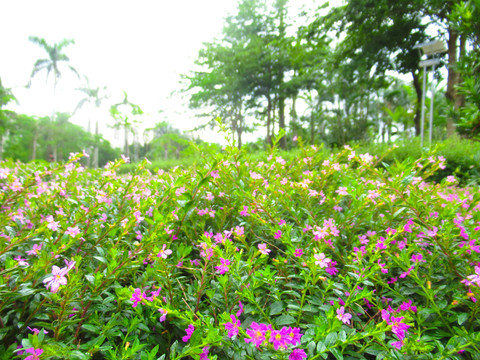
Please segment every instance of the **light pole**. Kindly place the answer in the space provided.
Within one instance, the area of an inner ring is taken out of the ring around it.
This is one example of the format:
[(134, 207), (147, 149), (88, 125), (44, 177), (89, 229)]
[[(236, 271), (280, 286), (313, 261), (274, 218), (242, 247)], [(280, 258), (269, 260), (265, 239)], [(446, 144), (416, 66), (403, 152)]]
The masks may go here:
[(434, 41), (418, 44), (414, 46), (414, 49), (421, 49), (424, 55), (429, 56), (433, 56), (429, 59), (420, 61), (419, 66), (423, 68), (424, 75), (423, 80), (422, 108), (421, 119), (421, 147), (423, 148), (424, 134), (425, 108), (426, 84), (428, 75), (426, 71), (428, 67), (432, 67), (431, 96), (429, 123), (429, 144), (432, 143), (433, 121), (434, 97), (435, 93), (434, 84), (434, 76), (435, 66), (440, 63), (440, 59), (434, 57), (436, 55), (447, 51), (444, 42), (439, 40), (434, 40)]

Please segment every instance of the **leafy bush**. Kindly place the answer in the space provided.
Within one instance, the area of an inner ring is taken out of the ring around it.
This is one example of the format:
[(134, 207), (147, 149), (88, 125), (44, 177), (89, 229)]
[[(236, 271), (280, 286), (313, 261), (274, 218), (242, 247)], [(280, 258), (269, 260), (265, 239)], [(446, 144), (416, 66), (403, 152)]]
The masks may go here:
[(288, 162), (274, 150), (264, 161), (253, 161), (243, 152), (229, 146), (224, 153), (212, 153), (209, 160), (196, 167), (151, 173), (142, 162), (131, 175), (119, 175), (123, 159), (96, 171), (86, 171), (78, 162), (81, 155), (76, 155), (63, 165), (3, 164), (1, 168), (0, 301), (0, 353), (2, 358), (55, 359), (291, 359), (479, 359), (480, 347), (479, 297), (480, 293), (480, 211), (478, 188), (457, 188), (454, 175), (435, 185), (428, 180), (446, 165), (442, 158), (430, 153), (423, 158), (379, 167), (378, 159), (348, 148), (328, 157), (318, 148), (300, 146), (297, 157)]

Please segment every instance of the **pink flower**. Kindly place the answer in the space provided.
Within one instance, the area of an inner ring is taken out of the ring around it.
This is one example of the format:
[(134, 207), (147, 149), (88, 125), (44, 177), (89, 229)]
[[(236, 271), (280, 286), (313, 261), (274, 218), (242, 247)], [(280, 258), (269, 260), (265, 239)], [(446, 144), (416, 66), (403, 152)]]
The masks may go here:
[(230, 261), (228, 259), (220, 258), (221, 265), (215, 267), (216, 270), (218, 274), (222, 275), (229, 271), (229, 269), (228, 265), (230, 265)]
[(29, 264), (26, 260), (26, 259), (21, 258), (21, 256), (18, 256), (13, 259), (16, 261), (17, 261), (19, 266), (29, 266)]
[(274, 238), (277, 239), (281, 238), (282, 234), (282, 233), (279, 229), (279, 231), (275, 233)]
[(345, 324), (350, 324), (350, 320), (352, 317), (352, 315), (348, 313), (345, 313), (345, 310), (343, 306), (341, 306), (340, 309), (338, 309), (336, 310), (337, 314), (337, 318), (340, 320)]
[(65, 230), (65, 234), (70, 235), (72, 237), (74, 237), (80, 233), (78, 226), (74, 226), (76, 227), (68, 227), (66, 231)]
[(252, 322), (249, 329), (246, 330), (246, 335), (247, 333), (248, 338), (245, 338), (245, 342), (248, 343), (252, 343), (258, 348), (262, 343), (265, 339), (265, 335), (268, 330), (272, 330), (272, 329), (271, 325), (259, 324), (255, 322)]
[(207, 346), (202, 349), (202, 353), (200, 355), (199, 360), (208, 360), (209, 348), (208, 346)]
[(267, 249), (267, 244), (263, 243), (258, 245), (258, 248), (261, 254), (267, 255), (272, 251), (269, 249)]
[(237, 311), (236, 316), (238, 317), (242, 314), (244, 309), (243, 304), (241, 301), (239, 301), (238, 306), (239, 306), (239, 310)]
[(345, 187), (339, 187), (335, 192), (340, 195), (348, 195), (347, 188)]
[(184, 331), (186, 331), (186, 335), (182, 337), (182, 341), (184, 342), (188, 342), (195, 329), (193, 325), (191, 324), (189, 324), (187, 329)]
[(166, 259), (171, 253), (172, 255), (172, 250), (168, 249), (166, 249), (166, 243), (165, 245), (164, 243), (162, 248), (157, 255), (157, 257), (162, 257), (160, 258)]
[(240, 210), (240, 215), (245, 216), (249, 216), (250, 214), (248, 212), (248, 206), (243, 206), (243, 210), (241, 212)]
[(232, 338), (238, 334), (239, 330), (240, 322), (234, 315), (230, 315), (231, 321), (232, 322), (229, 322), (225, 323), (225, 330), (228, 331), (228, 334), (227, 334), (229, 338)]
[(166, 316), (168, 312), (167, 310), (161, 308), (158, 310), (162, 315), (159, 320), (161, 322), (165, 321), (166, 320)]
[(39, 357), (43, 352), (45, 350), (41, 349), (36, 349), (32, 347), (25, 350), (27, 351), (24, 352), (28, 353), (33, 354), (28, 356), (23, 360), (37, 360), (41, 359)]
[(288, 334), (288, 330), (285, 326), (280, 330), (272, 330), (270, 335), (269, 342), (273, 344), (275, 350), (277, 350), (281, 347), (287, 350), (289, 341)]
[(290, 355), (289, 356), (289, 360), (302, 360), (307, 358), (307, 355), (303, 349), (294, 349)]
[(182, 195), (186, 190), (185, 187), (181, 187), (177, 189), (176, 188), (175, 195), (178, 197)]
[(314, 257), (317, 261), (315, 261), (315, 264), (320, 266), (320, 268), (326, 268), (331, 260), (332, 259), (326, 258), (324, 253), (319, 253), (321, 254), (315, 254)]
[(60, 269), (59, 267), (54, 265), (53, 267), (52, 265), (52, 272), (51, 276), (43, 280), (43, 283), (46, 284), (46, 288), (49, 289), (49, 287), (51, 292), (56, 293), (61, 285), (65, 285), (67, 284), (67, 280), (65, 276), (68, 272), (69, 270), (68, 268), (64, 268)]
[(303, 253), (303, 249), (299, 248), (297, 248), (294, 252), (294, 256), (297, 257), (298, 257), (302, 256), (304, 252)]

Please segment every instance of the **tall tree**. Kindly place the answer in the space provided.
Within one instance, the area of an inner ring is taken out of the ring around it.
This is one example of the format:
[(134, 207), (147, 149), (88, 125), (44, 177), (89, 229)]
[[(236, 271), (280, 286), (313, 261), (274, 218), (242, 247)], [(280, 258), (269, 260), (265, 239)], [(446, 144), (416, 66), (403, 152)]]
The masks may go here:
[[(80, 109), (84, 106), (88, 104), (92, 106), (96, 109), (99, 109), (103, 101), (109, 97), (106, 93), (106, 87), (101, 87), (91, 88), (89, 80), (85, 75), (86, 84), (82, 87), (76, 89), (85, 95), (79, 102), (75, 108), (74, 113)], [(94, 168), (98, 168), (98, 159), (99, 161), (98, 146), (99, 136), (98, 117), (96, 117), (95, 122), (95, 133), (93, 155), (92, 164)], [(88, 122), (88, 131), (92, 133), (91, 124), (91, 118), (89, 115)]]
[[(55, 99), (57, 85), (62, 75), (61, 71), (62, 67), (65, 67), (79, 77), (77, 70), (68, 63), (70, 60), (68, 56), (62, 51), (69, 45), (74, 44), (74, 40), (68, 39), (64, 39), (58, 43), (54, 43), (53, 45), (48, 44), (45, 39), (34, 36), (30, 36), (28, 40), (41, 47), (46, 52), (48, 56), (47, 58), (39, 59), (35, 62), (28, 86), (30, 86), (32, 80), (39, 72), (46, 71), (47, 83), (50, 74), (53, 74), (53, 93)], [(54, 147), (51, 152), (51, 156), (54, 161), (56, 161), (56, 150)], [(53, 123), (55, 119), (55, 104), (52, 110), (52, 115), (51, 117)], [(37, 141), (37, 137), (34, 137), (34, 141)], [(49, 134), (50, 139), (53, 134)]]
[(124, 90), (124, 98), (122, 102), (115, 104), (110, 107), (110, 115), (114, 118), (115, 122), (114, 128), (124, 128), (124, 152), (125, 156), (129, 157), (128, 133), (135, 129), (134, 126), (139, 123), (138, 116), (143, 114), (143, 112), (139, 105), (133, 103), (128, 100), (128, 95)]
[(4, 143), (4, 139), (8, 134), (9, 128), (16, 114), (13, 112), (2, 108), (7, 104), (12, 101), (16, 101), (16, 99), (12, 93), (10, 89), (3, 87), (2, 82), (0, 77), (0, 160), (4, 159), (3, 158)]

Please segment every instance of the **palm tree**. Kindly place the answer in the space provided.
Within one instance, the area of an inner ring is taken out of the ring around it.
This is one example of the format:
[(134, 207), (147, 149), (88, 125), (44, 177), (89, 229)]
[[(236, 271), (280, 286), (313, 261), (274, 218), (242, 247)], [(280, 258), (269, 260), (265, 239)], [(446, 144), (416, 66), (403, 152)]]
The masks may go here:
[[(61, 65), (65, 65), (68, 69), (79, 77), (77, 70), (67, 63), (71, 60), (62, 52), (65, 47), (71, 44), (74, 44), (74, 40), (68, 39), (64, 39), (58, 43), (51, 45), (47, 43), (45, 39), (34, 36), (32, 36), (28, 39), (39, 46), (47, 52), (48, 57), (43, 59), (39, 59), (35, 62), (28, 86), (27, 87), (31, 86), (31, 81), (36, 74), (45, 70), (47, 73), (47, 81), (51, 73), (53, 73), (54, 81), (53, 88), (55, 97), (57, 84), (61, 77)], [(55, 110), (53, 105), (51, 120), (54, 124), (55, 116)], [(56, 150), (54, 147), (52, 155), (53, 160), (56, 161)], [(49, 133), (49, 137), (53, 136)], [(34, 140), (36, 142), (36, 136)]]
[(143, 112), (139, 105), (132, 103), (128, 100), (128, 95), (124, 90), (124, 100), (120, 103), (115, 104), (111, 106), (110, 111), (111, 116), (114, 118), (115, 122), (114, 128), (118, 129), (123, 126), (124, 132), (124, 152), (125, 156), (129, 157), (128, 131), (132, 131), (134, 136), (134, 144), (136, 140), (136, 131), (134, 125), (139, 123), (139, 121), (135, 119), (130, 120), (129, 116), (135, 116), (142, 115)]
[[(85, 76), (86, 86), (76, 89), (83, 93), (84, 97), (80, 100), (75, 109), (74, 113), (87, 104), (93, 105), (96, 109), (100, 108), (102, 101), (108, 98), (108, 95), (104, 92), (106, 91), (106, 87), (99, 88), (101, 87), (92, 88), (89, 82), (88, 77)], [(95, 127), (95, 144), (93, 152), (93, 159), (92, 164), (94, 168), (98, 168), (98, 139), (99, 135), (98, 130), (98, 119), (97, 117)], [(91, 119), (89, 116), (88, 123), (88, 132), (91, 133)], [(90, 151), (91, 156), (92, 151)]]

